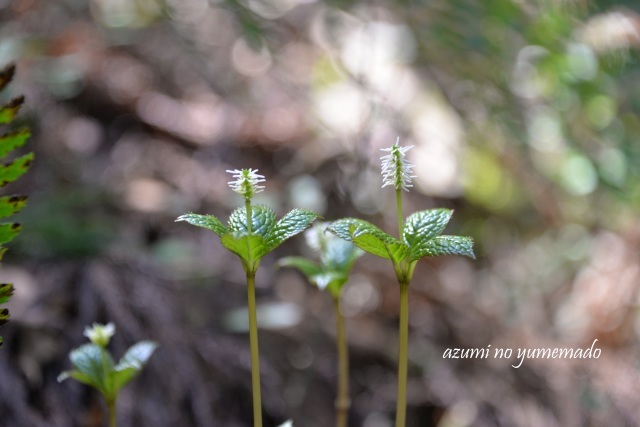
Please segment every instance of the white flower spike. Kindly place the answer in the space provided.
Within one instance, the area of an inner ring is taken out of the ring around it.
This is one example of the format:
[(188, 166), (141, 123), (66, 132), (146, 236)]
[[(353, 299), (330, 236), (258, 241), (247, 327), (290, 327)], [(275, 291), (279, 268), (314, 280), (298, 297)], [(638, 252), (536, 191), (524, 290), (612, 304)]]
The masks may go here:
[(382, 162), (383, 187), (392, 186), (397, 190), (401, 189), (407, 191), (413, 186), (410, 181), (417, 176), (412, 175), (414, 166), (405, 159), (407, 151), (414, 146), (401, 147), (398, 145), (399, 141), (399, 136), (396, 143), (389, 148), (380, 149), (390, 153), (380, 158)]
[(115, 333), (115, 326), (112, 322), (105, 325), (94, 323), (92, 327), (86, 326), (83, 335), (87, 337), (94, 344), (104, 348), (109, 344), (110, 340)]
[(228, 170), (225, 172), (232, 174), (235, 180), (228, 182), (231, 189), (245, 198), (245, 200), (251, 200), (254, 195), (264, 190), (264, 186), (258, 184), (266, 181), (264, 176), (257, 174), (258, 170), (246, 169), (239, 170), (235, 169), (236, 170)]

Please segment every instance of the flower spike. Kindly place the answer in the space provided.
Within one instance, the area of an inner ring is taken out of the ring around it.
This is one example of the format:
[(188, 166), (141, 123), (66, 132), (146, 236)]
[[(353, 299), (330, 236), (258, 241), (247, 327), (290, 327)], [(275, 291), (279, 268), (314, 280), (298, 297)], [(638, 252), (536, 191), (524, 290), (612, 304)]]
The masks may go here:
[(111, 322), (106, 325), (95, 323), (91, 326), (93, 327), (86, 326), (83, 335), (88, 338), (89, 338), (92, 343), (101, 347), (106, 348), (115, 333), (115, 325)]
[(234, 181), (227, 182), (231, 189), (245, 198), (245, 200), (251, 200), (255, 194), (263, 191), (265, 187), (258, 184), (266, 181), (264, 176), (257, 174), (258, 170), (248, 169), (244, 169), (240, 170), (236, 169), (234, 170), (226, 170), (226, 172), (233, 175)]
[(387, 186), (393, 186), (397, 190), (401, 189), (407, 191), (413, 186), (410, 181), (417, 176), (412, 175), (414, 166), (405, 159), (407, 151), (414, 146), (399, 147), (399, 136), (396, 143), (389, 148), (380, 149), (390, 153), (380, 158), (382, 161), (383, 188)]

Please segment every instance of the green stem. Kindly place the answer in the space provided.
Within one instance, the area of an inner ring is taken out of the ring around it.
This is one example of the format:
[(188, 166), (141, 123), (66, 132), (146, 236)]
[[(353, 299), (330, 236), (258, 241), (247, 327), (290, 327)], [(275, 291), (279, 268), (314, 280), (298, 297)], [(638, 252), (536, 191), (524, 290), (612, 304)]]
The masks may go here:
[(399, 237), (402, 242), (403, 226), (403, 219), (402, 198), (402, 190), (397, 188), (396, 193), (397, 214), (398, 220), (398, 227)]
[(348, 351), (344, 320), (340, 310), (340, 298), (334, 296), (334, 303), (337, 331), (338, 370), (338, 385), (336, 405), (336, 427), (347, 427), (348, 411), (350, 404), (349, 396)]
[[(117, 397), (113, 396), (106, 399), (106, 405), (107, 403), (109, 422), (109, 427), (116, 427), (116, 401)], [(111, 374), (107, 360), (107, 351), (105, 347), (100, 347), (101, 353), (102, 368), (103, 372), (103, 377), (105, 382), (112, 380)]]
[(248, 234), (252, 234), (252, 214), (251, 203), (250, 199), (245, 199), (246, 217)]
[(247, 273), (248, 304), (250, 341), (252, 377), (253, 408), (254, 420), (254, 427), (262, 427), (261, 393), (258, 340), (258, 334), (256, 312), (255, 285), (255, 273)]
[(109, 417), (109, 427), (116, 427), (116, 401), (115, 399), (113, 400), (107, 401), (107, 405)]
[(408, 339), (408, 283), (400, 283), (400, 313), (399, 336), (398, 376), (397, 410), (396, 411), (396, 427), (405, 427), (406, 421), (406, 406), (407, 384)]

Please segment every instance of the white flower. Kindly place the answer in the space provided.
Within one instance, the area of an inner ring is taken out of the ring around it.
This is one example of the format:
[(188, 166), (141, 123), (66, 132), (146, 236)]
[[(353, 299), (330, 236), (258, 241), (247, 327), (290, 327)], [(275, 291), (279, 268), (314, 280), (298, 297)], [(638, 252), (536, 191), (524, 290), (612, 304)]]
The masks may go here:
[(246, 169), (239, 170), (238, 169), (225, 171), (232, 174), (235, 180), (228, 182), (231, 189), (237, 193), (243, 196), (246, 200), (250, 200), (255, 194), (264, 190), (264, 186), (258, 184), (265, 181), (264, 176), (257, 174), (258, 170)]
[(398, 145), (399, 141), (399, 136), (396, 143), (389, 148), (381, 149), (381, 151), (389, 152), (389, 154), (381, 157), (382, 164), (383, 186), (394, 186), (397, 190), (402, 189), (409, 192), (408, 188), (413, 187), (411, 180), (416, 177), (413, 173), (412, 169), (414, 166), (405, 159), (406, 152), (414, 146), (401, 147)]
[(94, 323), (91, 327), (87, 326), (84, 331), (84, 335), (94, 344), (102, 347), (106, 347), (108, 345), (111, 338), (115, 333), (115, 326), (112, 322), (105, 325)]

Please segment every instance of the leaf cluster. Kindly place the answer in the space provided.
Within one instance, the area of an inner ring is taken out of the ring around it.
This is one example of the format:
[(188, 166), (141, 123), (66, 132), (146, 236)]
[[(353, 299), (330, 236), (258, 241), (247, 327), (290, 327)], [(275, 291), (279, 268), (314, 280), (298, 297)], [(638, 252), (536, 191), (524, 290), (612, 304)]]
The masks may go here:
[(269, 207), (262, 205), (251, 206), (251, 233), (248, 226), (246, 206), (238, 208), (231, 213), (226, 227), (216, 216), (190, 213), (178, 217), (177, 221), (185, 221), (192, 225), (208, 229), (218, 235), (224, 247), (239, 257), (247, 274), (255, 274), (262, 257), (273, 250), (289, 238), (303, 231), (310, 226), (313, 221), (318, 218), (317, 214), (306, 210), (294, 209), (277, 221), (274, 212)]
[(349, 273), (355, 260), (364, 253), (352, 243), (335, 236), (326, 232), (329, 223), (316, 224), (312, 229), (307, 231), (307, 243), (320, 254), (320, 263), (318, 263), (304, 257), (286, 257), (280, 260), (279, 265), (296, 268), (302, 272), (310, 282), (319, 288), (328, 290), (335, 299), (339, 297), (343, 286), (348, 280)]
[(58, 381), (63, 381), (68, 378), (72, 378), (82, 383), (95, 388), (101, 393), (107, 402), (115, 402), (120, 390), (139, 374), (157, 347), (154, 342), (142, 341), (129, 348), (117, 365), (109, 352), (104, 347), (91, 343), (83, 345), (71, 352), (69, 356), (74, 369), (70, 371), (65, 371), (58, 376)]
[(354, 218), (344, 218), (332, 223), (328, 230), (345, 240), (352, 242), (361, 249), (374, 255), (391, 260), (394, 266), (399, 282), (406, 284), (410, 281), (417, 261), (426, 256), (452, 255), (454, 254), (467, 256), (475, 259), (472, 238), (463, 236), (441, 235), (453, 214), (452, 210), (440, 208), (422, 211), (412, 214), (407, 218), (401, 233), (401, 240), (396, 239), (369, 222)]
[[(7, 162), (0, 163), (0, 188), (4, 187), (17, 179), (27, 171), (33, 159), (33, 153), (28, 153)], [(23, 128), (0, 134), (0, 161), (4, 159), (11, 153), (25, 144), (30, 135), (29, 129)], [(8, 217), (15, 214), (25, 207), (27, 199), (24, 195), (11, 195), (0, 197), (0, 219)], [(24, 97), (18, 96), (0, 107), (0, 125), (9, 125), (15, 118), (24, 102)], [(20, 224), (12, 222), (0, 222), (0, 261), (7, 249), (3, 245), (14, 239), (21, 230)], [(15, 66), (11, 65), (0, 71), (0, 92), (4, 90), (14, 77), (15, 71)], [(13, 292), (13, 284), (0, 284), (0, 304), (6, 304)], [(6, 323), (9, 318), (9, 311), (4, 307), (0, 312), (0, 326)], [(2, 345), (2, 337), (0, 337), (0, 345)]]

